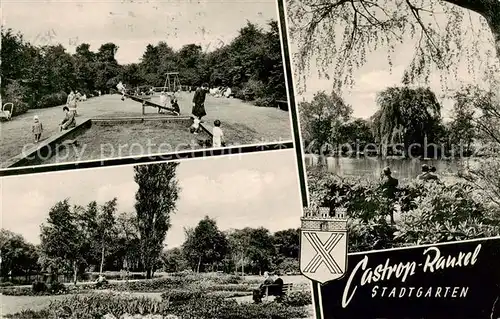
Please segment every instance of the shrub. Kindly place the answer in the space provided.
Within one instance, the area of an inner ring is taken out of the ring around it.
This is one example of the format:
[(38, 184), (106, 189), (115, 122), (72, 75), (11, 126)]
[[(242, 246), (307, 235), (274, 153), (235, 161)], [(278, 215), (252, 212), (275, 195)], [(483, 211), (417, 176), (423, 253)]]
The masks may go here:
[(184, 303), (167, 306), (166, 303), (143, 297), (126, 297), (122, 295), (98, 293), (94, 293), (83, 296), (73, 296), (60, 301), (52, 302), (46, 310), (24, 312), (9, 316), (16, 319), (39, 318), (53, 319), (60, 318), (64, 312), (66, 319), (88, 319), (101, 318), (109, 313), (118, 318), (124, 314), (143, 315), (151, 314), (165, 316), (171, 314), (176, 315), (182, 319), (266, 319), (271, 318), (276, 319), (307, 318), (307, 312), (302, 307), (292, 307), (273, 302), (264, 304), (240, 304), (234, 300), (230, 300), (219, 297), (211, 297), (203, 296), (199, 298), (189, 300)]
[(67, 293), (68, 289), (67, 288), (64, 284), (57, 281), (55, 281), (51, 283), (49, 288), (48, 291), (51, 294), (62, 294)]
[(47, 292), (48, 290), (48, 289), (47, 285), (43, 282), (39, 281), (34, 281), (32, 285), (32, 291), (34, 294), (38, 294)]
[(22, 312), (14, 314), (7, 314), (3, 315), (7, 318), (20, 319), (47, 319), (51, 317), (49, 310), (44, 309), (44, 310), (37, 311), (29, 310), (23, 310)]
[(295, 258), (285, 258), (277, 265), (277, 269), (281, 272), (286, 274), (290, 273), (295, 274), (300, 273), (299, 260)]
[(124, 314), (167, 314), (167, 309), (165, 304), (156, 300), (145, 297), (127, 297), (122, 295), (102, 293), (92, 293), (92, 294), (72, 296), (63, 300), (54, 302), (49, 307), (49, 311), (54, 319), (62, 309), (66, 308), (71, 310), (71, 319), (101, 318), (108, 313), (119, 318)]
[[(489, 212), (488, 203), (474, 185), (467, 182), (463, 182), (447, 185), (429, 182), (415, 181), (401, 181), (393, 205), (388, 201), (378, 182), (360, 178), (350, 178), (340, 177), (334, 174), (326, 174), (321, 170), (312, 169), (308, 171), (310, 196), (312, 206), (339, 207), (346, 207), (348, 212), (349, 251), (362, 251), (403, 246), (410, 244), (421, 244), (470, 239), (498, 235), (500, 231), (500, 222)], [(397, 215), (394, 225), (390, 223), (387, 218), (391, 214)]]
[(165, 292), (161, 295), (162, 299), (169, 302), (173, 304), (176, 304), (188, 301), (189, 300), (197, 298), (201, 298), (205, 293), (205, 291), (197, 289), (172, 289), (170, 290)]
[(9, 287), (15, 285), (11, 282), (1, 282), (0, 285), (0, 287)]
[(3, 295), (18, 296), (31, 296), (35, 294), (32, 287), (5, 287), (0, 290)]
[(50, 107), (59, 106), (66, 104), (67, 98), (68, 96), (66, 92), (62, 91), (61, 92), (49, 94), (41, 97), (37, 102), (36, 104), (36, 108), (46, 108)]
[[(27, 90), (17, 81), (13, 81), (7, 85), (5, 89), (5, 94), (2, 98), (1, 102), (2, 106), (6, 103), (13, 103), (14, 107), (12, 111), (12, 116), (16, 116), (25, 113), (29, 108), (28, 102), (26, 103), (28, 96)], [(6, 109), (10, 111), (9, 107)]]
[(195, 300), (191, 300), (173, 310), (173, 313), (184, 319), (207, 319), (211, 318), (224, 319), (265, 319), (270, 318), (277, 319), (306, 318), (307, 314), (304, 308), (289, 307), (274, 302), (263, 304), (251, 304), (247, 303), (241, 304), (233, 299), (226, 299), (219, 297), (210, 297), (206, 296)]
[(275, 99), (270, 97), (259, 97), (255, 99), (254, 103), (256, 106), (269, 107), (277, 107)]
[(293, 307), (301, 307), (306, 306), (312, 304), (312, 300), (311, 293), (308, 291), (297, 291), (295, 292), (291, 292), (284, 296), (281, 301), (283, 305), (285, 305)]

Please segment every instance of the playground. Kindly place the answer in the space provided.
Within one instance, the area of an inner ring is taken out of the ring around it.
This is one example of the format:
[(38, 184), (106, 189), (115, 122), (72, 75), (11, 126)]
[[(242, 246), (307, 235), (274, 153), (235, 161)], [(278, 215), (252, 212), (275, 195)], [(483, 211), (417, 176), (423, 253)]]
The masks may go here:
[[(210, 138), (214, 120), (220, 120), (228, 146), (268, 143), (291, 140), (291, 130), (289, 113), (278, 108), (270, 108), (258, 107), (235, 98), (214, 97), (207, 94), (205, 102), (207, 116), (203, 118), (203, 127), (207, 130), (197, 135), (189, 133), (190, 123), (188, 119), (191, 113), (193, 93), (179, 91), (176, 95), (180, 109), (180, 116), (169, 114), (158, 114), (158, 109), (150, 105), (143, 108), (142, 103), (129, 98), (122, 101), (119, 94), (104, 95), (92, 98), (78, 104), (77, 127), (70, 141), (79, 147), (74, 152), (66, 150), (68, 154), (60, 156), (44, 157), (31, 165), (47, 164), (164, 153), (201, 148), (200, 139)], [(62, 106), (43, 109), (33, 109), (24, 114), (14, 117), (9, 121), (0, 121), (0, 157), (1, 169), (11, 166), (14, 158), (19, 158), (21, 154), (35, 153), (41, 144), (68, 131), (59, 132), (59, 125), (64, 116)], [(34, 115), (39, 117), (44, 129), (40, 143), (35, 146), (31, 130)], [(93, 125), (87, 130), (79, 129), (79, 125), (90, 120), (95, 122), (104, 121), (99, 125)], [(160, 104), (160, 96), (156, 94), (147, 98), (151, 103)], [(56, 149), (66, 138), (62, 137), (57, 141)], [(127, 120), (134, 118), (132, 122)]]

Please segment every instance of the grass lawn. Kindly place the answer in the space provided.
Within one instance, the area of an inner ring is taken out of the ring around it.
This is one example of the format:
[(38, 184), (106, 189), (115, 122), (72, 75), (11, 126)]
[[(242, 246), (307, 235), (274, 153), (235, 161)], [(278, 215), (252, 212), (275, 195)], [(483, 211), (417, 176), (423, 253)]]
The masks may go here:
[[(237, 99), (218, 98), (207, 96), (205, 104), (208, 115), (203, 119), (207, 128), (212, 130), (214, 120), (219, 119), (222, 123), (221, 127), (224, 131), (229, 144), (252, 144), (266, 142), (287, 141), (291, 139), (290, 113), (273, 108), (258, 107)], [(16, 117), (7, 122), (0, 122), (0, 164), (21, 153), (25, 149), (33, 146), (33, 137), (31, 133), (32, 120), (34, 115), (38, 115), (44, 127), (42, 139), (59, 133), (59, 124), (64, 116), (61, 106), (51, 108), (31, 110), (24, 114)], [(90, 118), (111, 118), (127, 116), (142, 116), (142, 107), (140, 103), (127, 99), (121, 102), (120, 95), (104, 95), (104, 96), (92, 98), (78, 105), (78, 112), (77, 123), (81, 123)], [(190, 115), (192, 105), (191, 101), (193, 93), (182, 92), (178, 98), (182, 115)], [(134, 139), (140, 139), (149, 138), (147, 134), (140, 135), (138, 131), (131, 139), (127, 134), (133, 130), (125, 130), (118, 132), (124, 136), (114, 137), (115, 140), (124, 139), (129, 143), (135, 143)], [(97, 141), (92, 142), (98, 144), (113, 143), (109, 134), (102, 136), (96, 136)], [(156, 108), (146, 107), (146, 115), (151, 116), (157, 114)], [(159, 103), (159, 97), (153, 97), (151, 101)], [(158, 135), (158, 139), (165, 136), (164, 132)], [(174, 144), (170, 140), (168, 144)]]
[[(151, 122), (127, 124), (94, 125), (77, 138), (78, 146), (71, 146), (64, 148), (48, 160), (43, 161), (43, 164), (51, 164), (65, 162), (69, 162), (133, 156), (139, 156), (149, 154), (158, 154), (197, 149), (200, 148), (197, 140), (204, 140), (209, 138), (208, 134), (202, 134), (194, 135), (189, 132), (189, 126), (184, 123), (151, 121)], [(107, 141), (101, 144), (97, 141)]]

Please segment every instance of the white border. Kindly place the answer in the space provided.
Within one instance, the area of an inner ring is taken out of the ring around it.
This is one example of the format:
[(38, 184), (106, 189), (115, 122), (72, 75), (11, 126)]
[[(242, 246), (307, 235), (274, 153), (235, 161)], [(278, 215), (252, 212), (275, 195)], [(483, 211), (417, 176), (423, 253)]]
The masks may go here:
[[(150, 162), (133, 163), (129, 163), (114, 165), (104, 165), (93, 167), (87, 167), (78, 169), (56, 170), (40, 172), (36, 172), (16, 175), (9, 175), (0, 177), (0, 184), (3, 179), (16, 178), (22, 178), (23, 176), (27, 176), (49, 174), (65, 173), (76, 172), (74, 173), (82, 172), (90, 170), (103, 169), (116, 169), (125, 167), (136, 166), (144, 166), (162, 163), (176, 162), (181, 163), (186, 161), (207, 160), (212, 160), (229, 158), (236, 157), (258, 155), (264, 156), (269, 153), (286, 152), (292, 152), (295, 150), (291, 148), (285, 149), (279, 149), (268, 151), (261, 151), (246, 153), (227, 154), (223, 155), (213, 156), (191, 157), (190, 158), (166, 159)], [(38, 167), (40, 166), (29, 166), (27, 167), (22, 167), (25, 168)]]
[[(100, 163), (100, 165), (90, 168), (95, 168), (125, 165), (132, 164), (134, 163), (107, 165), (103, 162), (119, 160), (140, 160), (147, 159), (150, 157), (156, 157), (161, 159), (158, 161), (153, 161), (151, 158), (150, 164), (165, 161), (169, 161), (193, 159), (200, 159), (214, 157), (249, 154), (259, 152), (265, 152), (265, 150), (245, 153), (240, 152), (232, 155), (229, 151), (248, 147), (256, 147), (254, 148), (290, 143), (294, 140), (282, 140), (284, 141), (268, 142), (260, 144), (246, 144), (220, 148), (208, 148), (192, 149), (175, 152), (165, 153), (155, 153), (140, 155), (134, 155), (114, 158), (114, 157), (71, 162), (62, 162), (50, 164), (31, 165), (5, 168), (0, 168), (0, 172), (5, 172), (19, 170), (31, 169), (36, 170), (37, 168), (50, 167), (56, 168), (64, 165), (75, 165), (77, 166), (81, 164), (92, 163)], [(206, 156), (192, 157), (185, 158), (181, 156), (194, 153), (196, 152), (206, 152), (210, 154)], [(228, 151), (228, 154), (214, 155), (209, 153), (220, 150), (221, 152)], [(283, 149), (276, 149), (279, 150), (289, 150), (292, 148), (285, 148)], [(70, 169), (60, 170), (63, 171), (72, 170), (74, 168)], [(25, 174), (18, 174), (13, 176), (27, 175)], [(162, 157), (173, 157), (169, 158), (162, 159)], [(145, 163), (136, 163), (139, 164), (147, 164)], [(53, 171), (58, 171), (57, 168)], [(43, 173), (41, 172), (33, 172), (36, 173)], [(7, 177), (12, 175), (7, 175)]]
[[(308, 188), (305, 158), (305, 153), (303, 148), (303, 144), (302, 131), (300, 121), (299, 103), (297, 100), (297, 89), (298, 88), (294, 87), (295, 96), (294, 96), (296, 116), (297, 116), (297, 123), (298, 131), (297, 133), (299, 137), (300, 145), (295, 145), (294, 143), (295, 148), (299, 147), (301, 151), (302, 155), (302, 166), (304, 169), (302, 173), (304, 178), (305, 183), (306, 199), (308, 203), (310, 196), (309, 194), (309, 188)], [(291, 52), (290, 42), (291, 44), (290, 35), (288, 24), (289, 18), (288, 20), (287, 0), (280, 0), (284, 2), (283, 3), (285, 26), (285, 31), (287, 35), (289, 56), (290, 60), (290, 67), (291, 71), (292, 85), (298, 82), (295, 77), (295, 72), (294, 65)], [(302, 211), (302, 217), (304, 212)], [(287, 88), (288, 91), (288, 85)]]
[[(294, 132), (299, 136), (300, 145), (295, 145), (295, 139), (294, 144), (295, 149), (300, 148), (302, 156), (301, 160), (302, 162), (303, 171), (298, 173), (303, 175), (306, 199), (306, 202), (309, 203), (310, 199), (309, 189), (308, 185), (306, 167), (303, 145), (302, 131), (300, 121), (300, 115), (297, 97), (296, 95), (297, 89), (295, 86), (293, 87), (295, 94), (294, 98), (295, 104), (295, 109), (297, 120), (297, 124), (298, 132)], [(324, 314), (322, 304), (321, 286), (316, 281), (311, 281), (311, 295), (313, 310), (314, 318), (317, 319), (319, 318), (324, 319)], [(290, 34), (288, 26), (288, 12), (286, 0), (282, 0), (283, 4), (285, 31), (287, 35), (289, 56), (290, 60), (290, 68), (291, 72), (292, 84), (293, 86), (297, 82), (295, 76), (295, 70), (293, 60), (293, 56), (291, 53), (290, 38)], [(318, 285), (318, 295), (320, 311), (319, 317), (315, 309), (317, 309), (313, 292), (314, 290), (314, 285)], [(304, 215), (304, 211), (305, 207), (301, 207), (301, 217), (305, 216)], [(291, 108), (289, 112), (292, 112)], [(293, 125), (291, 125), (291, 126), (293, 130)], [(299, 185), (300, 183), (300, 177), (299, 179)], [(279, 14), (279, 7), (278, 12)], [(281, 26), (281, 19), (280, 24)], [(288, 85), (287, 88), (288, 91)], [(298, 172), (298, 166), (297, 169)]]

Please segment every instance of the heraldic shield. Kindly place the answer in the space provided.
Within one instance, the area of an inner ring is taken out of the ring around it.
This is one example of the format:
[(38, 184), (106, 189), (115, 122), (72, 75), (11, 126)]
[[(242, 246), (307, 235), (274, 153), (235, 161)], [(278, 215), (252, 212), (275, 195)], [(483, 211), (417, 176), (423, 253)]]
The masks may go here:
[(347, 268), (347, 221), (345, 209), (337, 209), (334, 216), (330, 216), (330, 209), (326, 208), (312, 209), (306, 208), (304, 215), (301, 220), (301, 242), (300, 265), (301, 272), (305, 277), (323, 284), (343, 277)]

